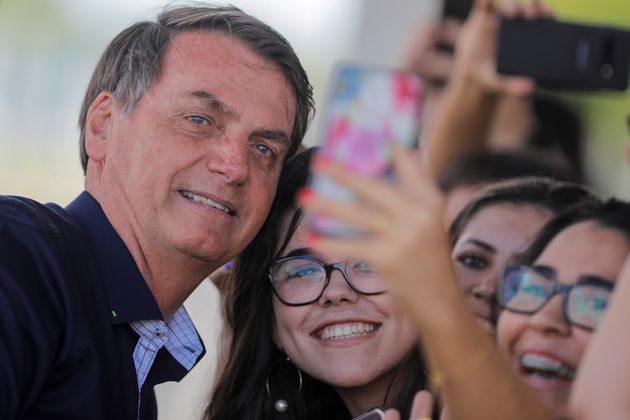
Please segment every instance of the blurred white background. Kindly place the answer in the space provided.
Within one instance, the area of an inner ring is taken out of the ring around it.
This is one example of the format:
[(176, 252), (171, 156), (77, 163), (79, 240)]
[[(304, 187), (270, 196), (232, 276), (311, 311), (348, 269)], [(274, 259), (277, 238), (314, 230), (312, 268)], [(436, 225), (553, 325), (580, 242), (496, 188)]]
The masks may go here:
[[(161, 0), (0, 0), (0, 194), (26, 195), (43, 202), (52, 201), (65, 205), (81, 191), (83, 179), (78, 156), (78, 138), (77, 119), (82, 97), (93, 68), (105, 46), (123, 28), (140, 19), (153, 17), (165, 3)], [(440, 10), (440, 0), (415, 1), (411, 0), (232, 0), (233, 4), (271, 24), (290, 40), (310, 77), (318, 106), (325, 95), (327, 78), (333, 63), (341, 59), (356, 59), (365, 62), (392, 65), (399, 64), (413, 34), (422, 23), (437, 16)], [(604, 191), (628, 196), (628, 171), (623, 160), (623, 148), (626, 137), (624, 115), (630, 112), (628, 95), (614, 94), (576, 100), (586, 115), (589, 140), (586, 149), (587, 170), (597, 187)], [(205, 342), (209, 354), (181, 384), (164, 384), (158, 388), (160, 419), (198, 419), (212, 383), (216, 339), (219, 329), (218, 298), (214, 287), (205, 282), (186, 303)], [(616, 7), (627, 9), (626, 0), (602, 0), (602, 4), (588, 0), (554, 0), (560, 12), (564, 6), (567, 15), (579, 17), (591, 16), (588, 6), (597, 3), (598, 9), (619, 16)], [(316, 143), (317, 119), (307, 134), (308, 144)]]

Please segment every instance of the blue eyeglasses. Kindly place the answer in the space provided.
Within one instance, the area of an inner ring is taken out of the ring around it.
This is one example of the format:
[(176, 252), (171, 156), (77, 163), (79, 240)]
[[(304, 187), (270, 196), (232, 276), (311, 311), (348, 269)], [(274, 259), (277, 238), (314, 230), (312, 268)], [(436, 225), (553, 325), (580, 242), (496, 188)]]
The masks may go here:
[(613, 289), (613, 282), (594, 276), (585, 276), (580, 278), (580, 282), (570, 285), (565, 285), (560, 283), (544, 270), (522, 265), (520, 266), (510, 266), (504, 269), (500, 281), (498, 293), (498, 299), (501, 307), (512, 312), (531, 315), (541, 310), (554, 295), (561, 294), (563, 298), (563, 311), (565, 318), (569, 323), (588, 330), (595, 330), (600, 323), (608, 305), (609, 298)]
[(269, 276), (273, 291), (281, 302), (290, 306), (302, 306), (315, 302), (320, 299), (330, 282), (330, 278), (334, 270), (340, 271), (343, 277), (351, 289), (360, 294), (367, 295), (377, 295), (383, 293), (387, 290), (386, 283), (366, 262), (350, 260), (330, 264), (326, 264), (311, 256), (291, 256), (278, 259), (271, 266)]

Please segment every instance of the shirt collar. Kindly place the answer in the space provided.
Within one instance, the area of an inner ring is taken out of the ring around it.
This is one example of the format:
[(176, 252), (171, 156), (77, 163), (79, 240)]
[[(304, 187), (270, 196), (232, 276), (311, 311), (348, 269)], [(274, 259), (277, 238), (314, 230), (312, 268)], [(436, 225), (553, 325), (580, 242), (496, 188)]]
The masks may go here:
[(162, 319), (161, 313), (153, 296), (129, 251), (108, 220), (100, 205), (89, 193), (85, 191), (66, 207), (67, 211), (77, 219), (84, 229), (90, 243), (91, 243), (110, 303), (112, 322), (116, 324), (147, 319)]

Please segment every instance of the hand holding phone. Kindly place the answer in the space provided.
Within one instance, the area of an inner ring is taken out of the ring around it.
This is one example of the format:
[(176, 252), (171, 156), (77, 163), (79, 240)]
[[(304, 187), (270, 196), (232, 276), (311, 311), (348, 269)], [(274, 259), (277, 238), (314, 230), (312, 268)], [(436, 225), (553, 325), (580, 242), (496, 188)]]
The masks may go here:
[[(323, 143), (319, 155), (360, 176), (369, 177), (387, 177), (391, 172), (391, 148), (394, 143), (410, 148), (416, 144), (419, 126), (420, 98), (424, 88), (420, 79), (416, 74), (370, 66), (345, 64), (337, 67), (334, 72), (328, 101), (324, 109), (323, 124)], [(310, 181), (310, 186), (317, 194), (343, 202), (352, 202), (355, 198), (350, 191), (320, 174), (315, 174)], [(318, 233), (335, 236), (346, 235), (355, 235), (360, 233), (350, 227), (334, 220), (320, 215), (311, 215), (311, 228)]]

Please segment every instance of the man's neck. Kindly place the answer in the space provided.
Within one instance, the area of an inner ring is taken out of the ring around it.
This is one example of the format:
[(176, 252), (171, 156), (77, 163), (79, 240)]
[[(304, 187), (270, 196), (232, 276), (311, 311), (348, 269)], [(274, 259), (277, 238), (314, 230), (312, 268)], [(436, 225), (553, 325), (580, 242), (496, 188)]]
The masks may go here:
[(117, 211), (110, 211), (110, 209), (115, 208), (107, 197), (100, 197), (87, 189), (99, 203), (108, 220), (123, 242), (130, 253), (152, 294), (164, 319), (169, 320), (175, 312), (204, 279), (212, 272), (222, 265), (222, 260), (214, 263), (187, 255), (173, 247), (167, 249), (143, 237), (140, 226), (135, 225), (133, 215)]

